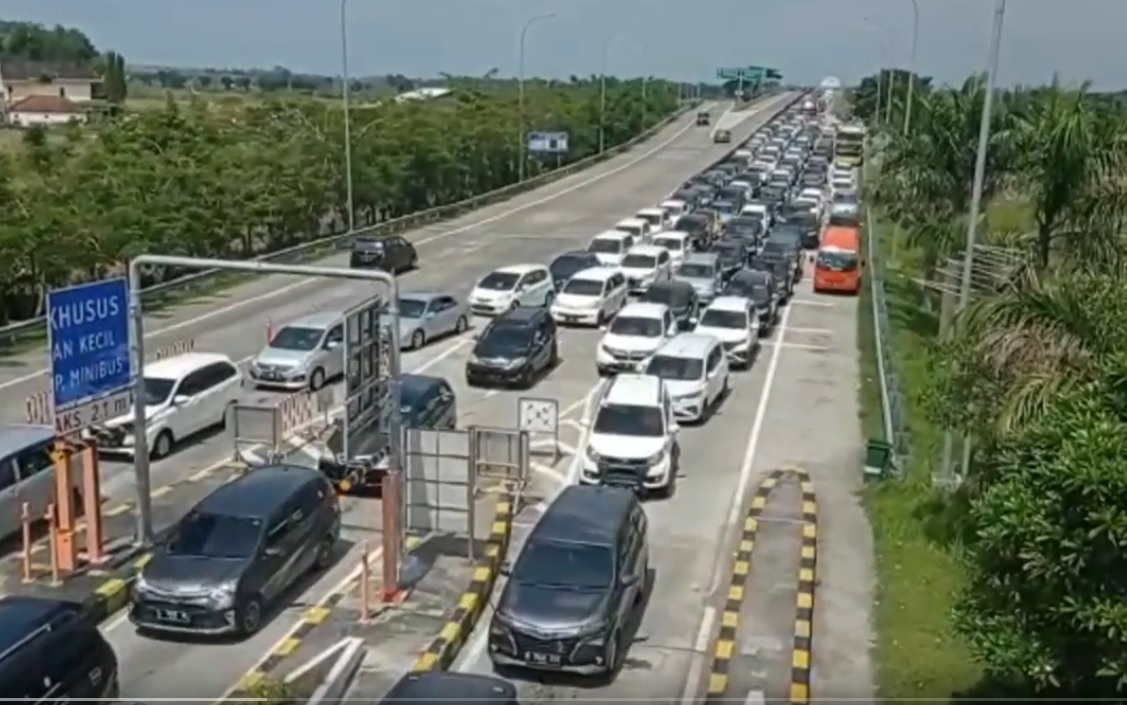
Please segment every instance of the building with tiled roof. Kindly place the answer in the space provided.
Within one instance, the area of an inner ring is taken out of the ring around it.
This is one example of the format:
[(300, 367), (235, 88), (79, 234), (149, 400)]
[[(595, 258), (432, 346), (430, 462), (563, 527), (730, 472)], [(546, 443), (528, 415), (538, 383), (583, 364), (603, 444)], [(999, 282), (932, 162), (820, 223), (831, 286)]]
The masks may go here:
[[(30, 61), (25, 59), (0, 56), (0, 112), (7, 113), (8, 123), (21, 124), (15, 117), (17, 104), (24, 117), (31, 116), (33, 123), (40, 124), (64, 122), (85, 117), (79, 106), (98, 99), (103, 86), (101, 78), (91, 67), (75, 63)], [(23, 102), (32, 98), (54, 99), (29, 103)]]

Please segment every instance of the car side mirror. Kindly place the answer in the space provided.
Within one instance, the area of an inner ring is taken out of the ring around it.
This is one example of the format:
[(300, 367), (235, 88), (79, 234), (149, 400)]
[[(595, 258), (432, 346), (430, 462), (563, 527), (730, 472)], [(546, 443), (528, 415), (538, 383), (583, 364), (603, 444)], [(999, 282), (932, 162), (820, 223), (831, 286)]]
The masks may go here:
[(327, 341), (324, 346), (324, 349), (329, 350), (334, 350), (341, 346), (341, 341)]
[(620, 583), (624, 587), (631, 587), (639, 582), (639, 576), (635, 574), (630, 574), (622, 576)]
[(187, 404), (191, 399), (191, 397), (186, 395), (177, 395), (173, 397), (171, 402), (173, 406), (179, 406)]
[(282, 555), (283, 551), (281, 547), (274, 546), (265, 548), (264, 555), (271, 557), (278, 557)]

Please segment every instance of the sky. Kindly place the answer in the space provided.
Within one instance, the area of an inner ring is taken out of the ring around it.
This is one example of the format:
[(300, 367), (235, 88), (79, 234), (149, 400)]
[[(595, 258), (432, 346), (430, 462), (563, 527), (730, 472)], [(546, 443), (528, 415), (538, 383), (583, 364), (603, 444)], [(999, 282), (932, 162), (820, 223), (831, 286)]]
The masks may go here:
[[(626, 76), (647, 74), (687, 81), (713, 81), (718, 66), (774, 66), (782, 71), (787, 82), (813, 85), (830, 74), (850, 85), (885, 64), (908, 68), (912, 38), (912, 0), (347, 0), (349, 67), (353, 76), (394, 73), (418, 77), (444, 73), (481, 75), (496, 67), (503, 76), (517, 74), (520, 29), (532, 16), (555, 12), (556, 17), (537, 23), (527, 34), (525, 66), (528, 76), (562, 77), (599, 73), (604, 45), (607, 49), (607, 73)], [(0, 17), (79, 27), (103, 50), (119, 50), (131, 63), (199, 67), (285, 67), (298, 72), (339, 75), (341, 64), (339, 3), (335, 0), (195, 0), (189, 3), (146, 0), (3, 0)], [(1089, 79), (1101, 90), (1127, 89), (1127, 43), (1121, 40), (1127, 22), (1127, 2), (1113, 0), (1009, 0), (998, 77), (1000, 85), (1048, 82), (1055, 72), (1067, 84)], [(919, 0), (918, 71), (943, 83), (961, 83), (967, 75), (986, 66), (993, 3), (988, 0)]]

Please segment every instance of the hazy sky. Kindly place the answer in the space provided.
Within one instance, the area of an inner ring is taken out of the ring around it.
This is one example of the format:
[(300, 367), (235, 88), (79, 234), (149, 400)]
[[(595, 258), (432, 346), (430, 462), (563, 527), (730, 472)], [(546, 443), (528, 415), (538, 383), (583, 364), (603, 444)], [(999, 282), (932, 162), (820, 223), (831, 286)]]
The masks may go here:
[[(482, 74), (495, 67), (507, 75), (516, 74), (518, 35), (525, 20), (539, 13), (558, 12), (558, 17), (533, 28), (527, 36), (527, 74), (556, 76), (597, 73), (604, 40), (612, 35), (607, 71), (621, 75), (652, 74), (687, 80), (712, 80), (716, 66), (772, 65), (782, 70), (787, 80), (812, 84), (832, 73), (848, 83), (873, 72), (884, 53), (886, 61), (907, 67), (913, 17), (910, 0), (348, 0), (350, 67), (354, 75), (392, 73), (433, 76), (440, 73)], [(186, 3), (148, 0), (2, 0), (0, 17), (77, 26), (87, 32), (100, 49), (117, 49), (134, 63), (221, 67), (267, 67), (279, 64), (298, 71), (333, 74), (340, 71), (339, 4), (336, 0), (195, 0)], [(1121, 40), (1127, 21), (1127, 3), (1120, 0), (1009, 0), (999, 79), (1003, 84), (1046, 82), (1056, 70), (1065, 81), (1093, 80), (1099, 88), (1127, 88), (1127, 44)], [(919, 70), (944, 82), (961, 82), (968, 73), (985, 65), (993, 3), (988, 0), (920, 0)], [(865, 17), (885, 28), (874, 30)]]

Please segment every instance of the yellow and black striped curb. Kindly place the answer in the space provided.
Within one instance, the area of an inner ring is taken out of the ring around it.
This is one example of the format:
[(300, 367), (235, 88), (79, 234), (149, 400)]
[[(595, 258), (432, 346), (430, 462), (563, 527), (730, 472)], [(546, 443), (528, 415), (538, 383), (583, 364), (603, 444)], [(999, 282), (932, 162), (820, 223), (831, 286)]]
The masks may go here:
[(797, 587), (789, 698), (793, 705), (805, 705), (810, 702), (811, 659), (817, 541), (817, 504), (812, 482), (805, 471), (797, 467), (773, 471), (762, 481), (752, 498), (742, 530), (731, 572), (730, 584), (723, 609), (720, 630), (715, 644), (707, 691), (707, 702), (718, 702), (726, 697), (732, 660), (736, 653), (736, 643), (742, 605), (746, 597), (747, 584), (752, 568), (752, 559), (761, 515), (775, 487), (789, 477), (797, 478), (802, 493), (801, 554)]
[(118, 575), (104, 580), (82, 602), (84, 612), (98, 623), (104, 621), (128, 605), (132, 597), (133, 587), (142, 568), (151, 558), (151, 553), (145, 552), (128, 562), (117, 571)]
[(447, 670), (454, 661), (465, 642), (473, 631), (488, 602), (507, 551), (512, 532), (513, 510), (513, 495), (510, 489), (497, 503), (489, 537), (487, 541), (485, 556), (475, 569), (471, 583), (464, 592), (440, 633), (428, 646), (416, 661), (415, 671)]

